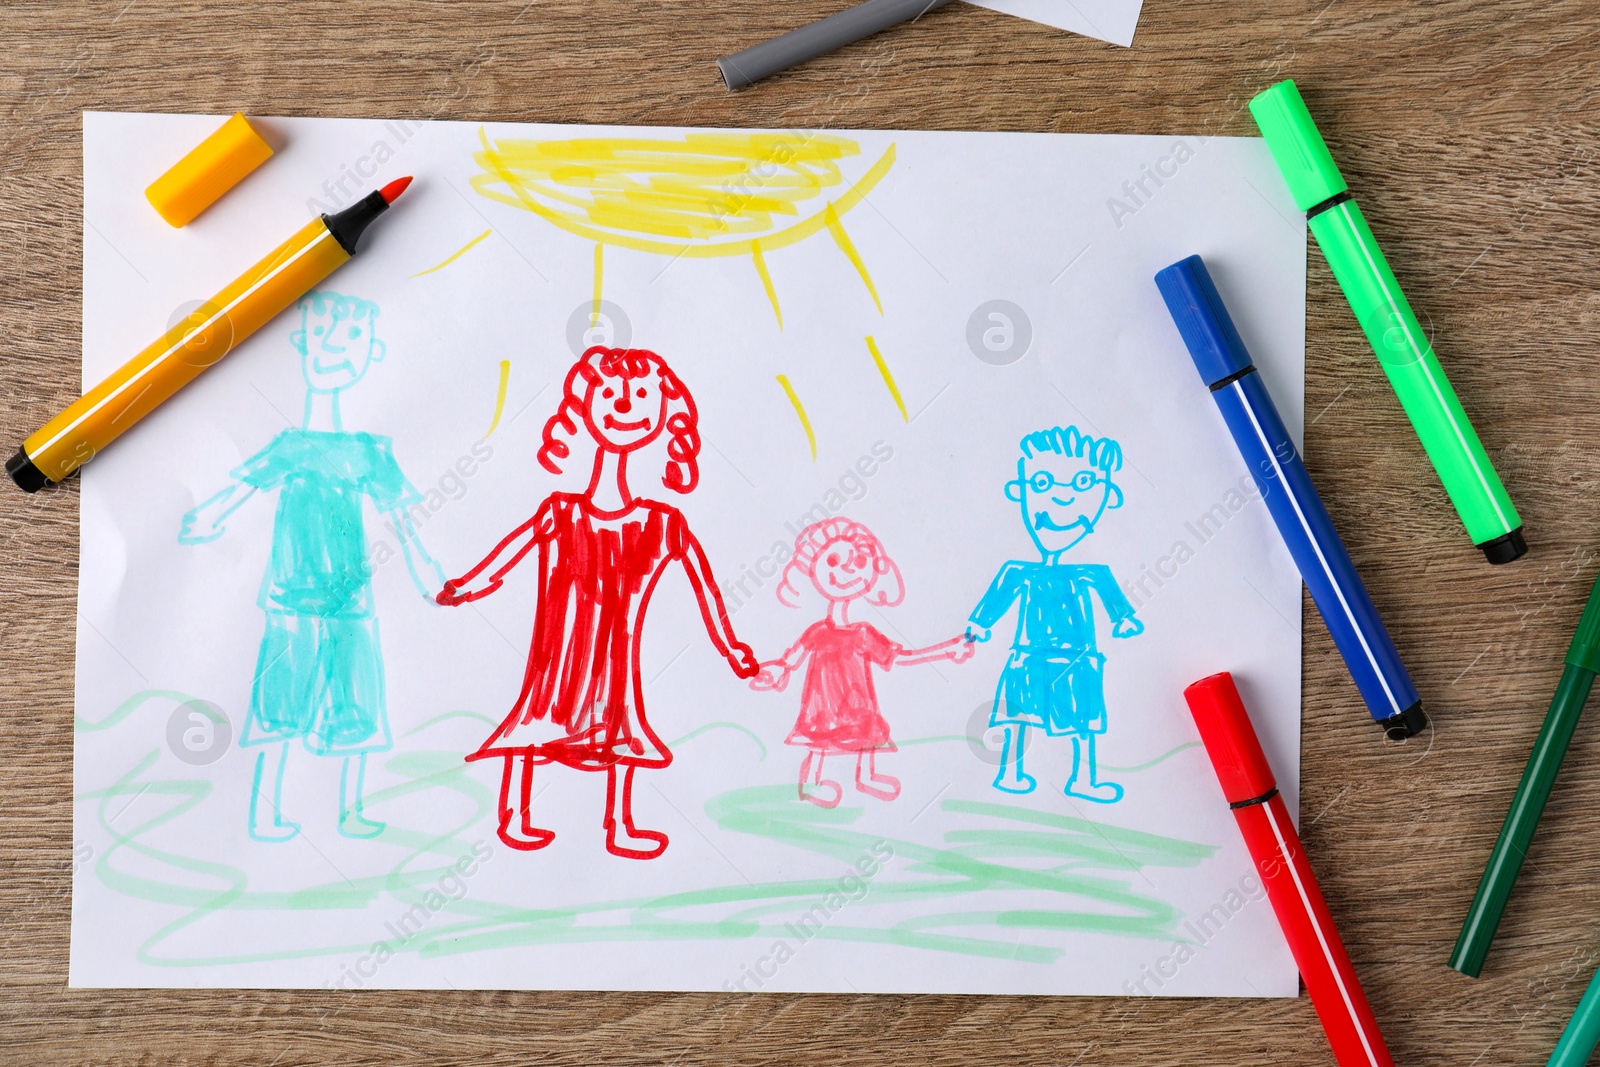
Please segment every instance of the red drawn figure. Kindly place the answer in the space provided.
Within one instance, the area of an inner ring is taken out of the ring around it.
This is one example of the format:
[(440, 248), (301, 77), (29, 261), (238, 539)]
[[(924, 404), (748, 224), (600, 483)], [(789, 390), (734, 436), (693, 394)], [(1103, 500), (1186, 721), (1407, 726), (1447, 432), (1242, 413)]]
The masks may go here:
[(549, 763), (607, 773), (606, 847), (614, 856), (653, 859), (668, 846), (667, 834), (635, 827), (631, 808), (635, 770), (666, 767), (673, 757), (647, 721), (641, 687), (638, 643), (653, 590), (670, 563), (679, 562), (688, 576), (711, 641), (741, 679), (754, 676), (760, 667), (749, 647), (737, 640), (703, 549), (676, 507), (632, 495), (628, 482), (628, 458), (666, 433), (667, 464), (663, 484), (678, 493), (690, 493), (697, 483), (699, 442), (696, 406), (689, 392), (663, 359), (653, 351), (590, 348), (567, 373), (561, 407), (545, 424), (539, 458), (545, 469), (558, 474), (581, 427), (597, 445), (592, 475), (584, 493), (551, 493), (534, 516), (511, 532), (476, 567), (444, 586), (437, 599), (448, 606), (476, 600), (498, 589), (509, 571), (537, 549), (538, 601), (526, 674), (514, 708), (469, 760), (500, 758), (505, 761), (498, 808), (498, 835), (508, 846), (527, 851), (550, 845), (555, 832), (532, 825), (529, 809), (534, 766)]
[(888, 724), (880, 710), (871, 670), (949, 659), (959, 663), (973, 656), (973, 644), (962, 635), (922, 649), (905, 649), (866, 622), (850, 622), (849, 607), (857, 601), (885, 607), (900, 604), (904, 594), (900, 571), (875, 535), (866, 526), (840, 516), (812, 524), (800, 533), (776, 594), (787, 607), (799, 607), (800, 581), (805, 580), (828, 602), (827, 616), (810, 626), (781, 658), (762, 664), (760, 673), (749, 682), (753, 689), (783, 691), (793, 673), (807, 663), (798, 719), (785, 743), (808, 749), (799, 771), (799, 797), (825, 808), (836, 807), (842, 798), (841, 784), (823, 777), (824, 762), (830, 753), (855, 756), (855, 784), (858, 791), (885, 801), (896, 799), (902, 787), (898, 779), (876, 771), (875, 758), (878, 751), (895, 751)]

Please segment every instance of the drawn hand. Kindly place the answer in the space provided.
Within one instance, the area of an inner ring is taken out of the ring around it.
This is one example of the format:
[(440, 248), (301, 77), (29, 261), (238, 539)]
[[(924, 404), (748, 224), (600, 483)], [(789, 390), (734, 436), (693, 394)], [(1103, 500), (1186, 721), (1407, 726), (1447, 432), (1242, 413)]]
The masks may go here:
[(480, 589), (462, 588), (465, 583), (462, 579), (452, 579), (444, 583), (443, 587), (434, 599), (442, 606), (455, 606), (479, 599), (497, 589), (502, 583), (494, 580)]
[(976, 642), (970, 637), (965, 637), (960, 644), (953, 647), (949, 658), (956, 663), (962, 663), (973, 657), (976, 650)]
[(990, 628), (977, 626), (973, 624), (969, 624), (966, 628), (965, 635), (966, 640), (970, 643), (974, 642), (979, 643), (988, 642), (992, 636), (992, 631)]
[(733, 642), (730, 648), (729, 660), (737, 677), (744, 679), (754, 679), (761, 671), (761, 665), (750, 646), (740, 642)]
[(1116, 622), (1112, 630), (1112, 637), (1117, 638), (1127, 638), (1136, 636), (1144, 631), (1144, 624), (1136, 617), (1130, 615)]
[(786, 687), (790, 672), (782, 660), (776, 660), (761, 666), (759, 673), (749, 681), (750, 687), (755, 690), (762, 691), (783, 691)]
[(461, 592), (456, 580), (450, 580), (445, 582), (443, 586), (434, 599), (440, 606), (455, 606), (466, 602), (471, 598), (469, 594)]
[(182, 519), (178, 540), (180, 544), (191, 545), (207, 543), (220, 537), (225, 531), (224, 526), (213, 518), (201, 525), (202, 506), (194, 509), (185, 514)]

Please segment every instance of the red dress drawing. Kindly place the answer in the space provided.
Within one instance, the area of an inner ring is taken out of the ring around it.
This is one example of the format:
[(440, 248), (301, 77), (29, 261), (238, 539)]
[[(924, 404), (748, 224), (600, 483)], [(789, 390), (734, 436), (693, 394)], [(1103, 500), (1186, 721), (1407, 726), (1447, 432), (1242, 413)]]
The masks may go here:
[(606, 847), (615, 856), (649, 860), (665, 851), (668, 836), (633, 824), (632, 795), (635, 770), (667, 766), (672, 757), (645, 718), (638, 648), (651, 594), (670, 562), (681, 565), (690, 581), (707, 635), (738, 677), (752, 678), (760, 667), (751, 649), (736, 639), (706, 556), (678, 509), (631, 494), (628, 459), (660, 439), (666, 443), (665, 487), (686, 495), (698, 482), (699, 423), (692, 396), (662, 358), (653, 352), (596, 347), (586, 351), (567, 373), (561, 407), (546, 423), (539, 458), (545, 469), (558, 474), (580, 432), (596, 445), (591, 476), (584, 493), (551, 493), (534, 516), (511, 532), (471, 571), (446, 583), (437, 600), (450, 606), (489, 596), (530, 552), (538, 552), (537, 604), (527, 664), (517, 701), (494, 734), (466, 759), (503, 759), (497, 832), (504, 844), (523, 851), (550, 845), (555, 833), (531, 821), (533, 767), (553, 763), (607, 774)]
[(856, 753), (866, 750), (894, 750), (888, 723), (881, 714), (871, 668), (889, 669), (904, 649), (866, 622), (840, 626), (827, 617), (810, 626), (795, 643), (809, 654), (798, 719), (785, 743), (828, 753)]
[(516, 704), (500, 726), (469, 759), (515, 755), (530, 755), (536, 763), (554, 762), (581, 769), (600, 769), (617, 764), (664, 768), (672, 756), (648, 723), (642, 695), (638, 655), (642, 609), (669, 562), (684, 562), (689, 533), (681, 512), (668, 505), (640, 499), (624, 516), (600, 516), (581, 494), (559, 493), (548, 498), (531, 522), (539, 559), (538, 602), (526, 674)]

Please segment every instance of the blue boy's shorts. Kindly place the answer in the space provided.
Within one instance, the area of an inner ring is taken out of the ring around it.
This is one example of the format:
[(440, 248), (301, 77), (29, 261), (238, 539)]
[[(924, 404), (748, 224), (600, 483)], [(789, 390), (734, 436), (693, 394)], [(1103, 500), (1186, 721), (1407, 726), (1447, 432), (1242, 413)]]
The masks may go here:
[(1092, 649), (1038, 649), (1014, 648), (1002, 673), (990, 722), (990, 726), (1027, 725), (1043, 728), (1048, 735), (1103, 733), (1107, 729), (1103, 685), (1104, 655)]

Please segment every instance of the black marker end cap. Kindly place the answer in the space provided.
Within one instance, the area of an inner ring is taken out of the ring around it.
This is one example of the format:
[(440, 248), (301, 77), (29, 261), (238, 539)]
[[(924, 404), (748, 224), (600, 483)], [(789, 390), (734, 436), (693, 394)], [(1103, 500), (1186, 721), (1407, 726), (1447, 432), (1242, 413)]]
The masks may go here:
[(24, 449), (19, 448), (16, 454), (5, 462), (7, 472), (18, 487), (29, 493), (35, 492), (49, 484), (48, 479), (33, 463)]
[(1428, 726), (1429, 721), (1422, 709), (1421, 700), (1400, 713), (1380, 721), (1379, 725), (1383, 728), (1387, 737), (1394, 741), (1403, 741), (1419, 733)]
[(1528, 550), (1521, 526), (1502, 536), (1479, 545), (1490, 564), (1499, 565), (1512, 562), (1526, 554)]

